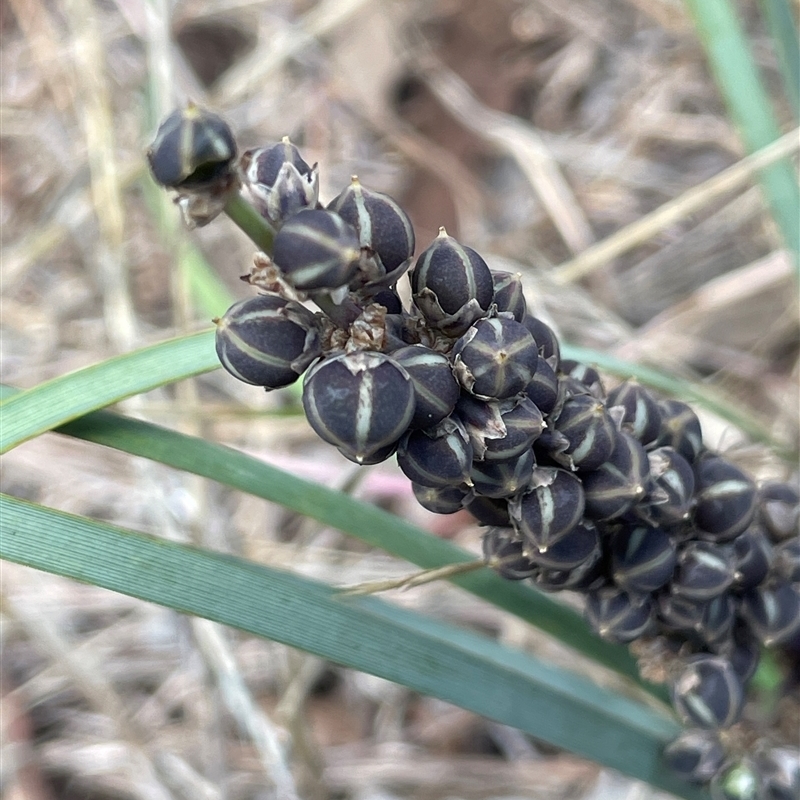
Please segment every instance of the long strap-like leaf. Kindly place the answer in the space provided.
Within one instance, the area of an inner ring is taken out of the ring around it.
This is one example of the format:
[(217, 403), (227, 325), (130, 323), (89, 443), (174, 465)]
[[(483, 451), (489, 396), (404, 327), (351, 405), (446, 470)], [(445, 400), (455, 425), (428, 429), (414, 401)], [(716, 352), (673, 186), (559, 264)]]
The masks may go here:
[(475, 634), (396, 607), (379, 599), (344, 597), (327, 585), (225, 555), (182, 545), (0, 495), (0, 557), (213, 620), (310, 652), (340, 664), (368, 672), (456, 704), (692, 800), (706, 796), (682, 784), (661, 766), (660, 757), (664, 744), (680, 730), (674, 721), (620, 695)]
[[(381, 509), (315, 483), (304, 480), (233, 449), (151, 424), (101, 410), (64, 425), (58, 432), (147, 458), (210, 479), (273, 502), (350, 534), (373, 546), (427, 569), (472, 560), (472, 556), (457, 546), (432, 535)], [(637, 665), (625, 648), (607, 643), (597, 638), (578, 614), (529, 587), (501, 579), (488, 569), (451, 578), (453, 582), (476, 595), (518, 616), (596, 661), (639, 682)], [(663, 699), (665, 695), (659, 687), (644, 683), (648, 691)], [(7, 397), (15, 391), (7, 387), (0, 387), (0, 397)]]
[(68, 421), (131, 396), (220, 367), (214, 352), (214, 330), (166, 341), (122, 355), (53, 379), (4, 400), (0, 405), (0, 454), (19, 444)]

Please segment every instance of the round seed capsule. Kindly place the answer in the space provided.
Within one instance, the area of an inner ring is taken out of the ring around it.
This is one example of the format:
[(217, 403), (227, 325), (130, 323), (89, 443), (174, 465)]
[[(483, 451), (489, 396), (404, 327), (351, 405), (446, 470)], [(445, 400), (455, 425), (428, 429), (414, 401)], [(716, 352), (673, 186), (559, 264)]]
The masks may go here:
[(800, 495), (792, 485), (787, 483), (769, 483), (762, 486), (758, 491), (758, 518), (774, 542), (779, 542), (797, 536), (800, 523)]
[(596, 591), (608, 583), (601, 555), (598, 551), (596, 558), (591, 558), (577, 567), (569, 570), (558, 570), (542, 568), (533, 576), (534, 584), (541, 590), (547, 592), (554, 592), (567, 590), (585, 593)]
[(315, 209), (306, 209), (298, 212), (288, 219), (276, 235), (274, 243), (273, 261), (282, 271), (295, 288), (302, 290), (335, 289), (347, 285), (357, 271), (360, 255), (360, 246), (354, 229), (339, 216), (330, 211)]
[(671, 743), (667, 747), (664, 752), (664, 758), (667, 765), (671, 770), (686, 780), (695, 783), (704, 783), (710, 780), (717, 772), (723, 763), (725, 755), (724, 748), (715, 732), (704, 730), (687, 730)]
[(772, 565), (771, 573), (781, 582), (794, 583), (800, 583), (800, 539), (795, 538), (785, 541), (776, 546), (774, 552), (774, 562)]
[(448, 358), (419, 343), (392, 351), (392, 358), (406, 369), (411, 379), (415, 395), (415, 409), (411, 424), (412, 428), (428, 428), (436, 425), (452, 412), (460, 395), (460, 387), (453, 374)]
[(707, 601), (722, 594), (733, 584), (735, 573), (735, 562), (731, 551), (709, 542), (691, 541), (680, 546), (678, 550), (676, 570), (671, 583), (671, 591), (676, 595), (697, 601)]
[(645, 496), (649, 482), (649, 464), (647, 455), (639, 442), (627, 433), (617, 432), (614, 447), (608, 459), (595, 470), (586, 472), (581, 475), (586, 501), (586, 516), (595, 520), (609, 520), (622, 516)]
[(711, 648), (716, 654), (721, 655), (729, 660), (744, 686), (746, 686), (755, 673), (760, 660), (761, 650), (761, 645), (757, 638), (748, 627), (740, 621), (734, 625), (731, 635), (712, 644)]
[(477, 320), (486, 315), (492, 302), (494, 291), (491, 272), (486, 263), (477, 252), (448, 236), (442, 227), (438, 236), (430, 246), (420, 255), (410, 276), (414, 302), (431, 326), (452, 337), (460, 336)]
[(764, 800), (796, 800), (800, 795), (800, 753), (797, 748), (782, 747), (769, 749), (757, 754), (755, 761), (756, 767), (763, 783)]
[[(368, 456), (361, 459), (356, 462), (361, 466), (366, 466), (379, 464), (384, 462), (396, 453), (399, 442), (392, 443), (380, 448)], [(342, 455), (350, 460), (353, 460), (348, 450), (341, 448), (337, 448)]]
[(265, 294), (237, 302), (218, 320), (215, 337), (217, 354), (224, 368), (236, 378), (247, 383), (264, 387), (268, 390), (292, 384), (321, 352), (319, 332), (315, 316), (298, 303), (286, 300), (275, 294)]
[(729, 661), (721, 657), (708, 655), (698, 655), (688, 659), (682, 671), (672, 685), (672, 697), (673, 705), (679, 717), (688, 725), (692, 725), (705, 729), (727, 728), (738, 721), (744, 704), (744, 693), (741, 681)]
[(492, 498), (508, 498), (526, 489), (529, 485), (536, 463), (533, 451), (529, 449), (519, 456), (505, 461), (474, 461), (469, 472), (475, 494), (480, 496)]
[(752, 526), (734, 540), (732, 545), (733, 549), (735, 569), (734, 587), (738, 590), (744, 590), (752, 588), (761, 583), (767, 576), (774, 557), (773, 549), (766, 535), (760, 527)]
[(520, 273), (513, 274), (501, 271), (492, 271), (492, 277), (494, 288), (493, 301), (499, 313), (508, 313), (518, 322), (522, 322), (526, 314), (526, 305)]
[[(395, 282), (408, 267), (414, 250), (415, 238), (410, 219), (400, 206), (390, 196), (364, 188), (357, 178), (353, 177), (349, 186), (328, 205), (328, 209), (337, 213), (356, 230), (360, 244), (366, 254), (362, 265), (362, 275), (356, 278), (356, 283)], [(359, 287), (351, 285), (354, 290)]]
[(758, 587), (747, 592), (743, 595), (741, 603), (741, 614), (764, 645), (770, 647), (789, 641), (800, 632), (800, 594), (797, 589), (788, 584), (781, 584), (774, 587)]
[(551, 367), (555, 370), (559, 368), (560, 360), (560, 347), (558, 339), (555, 333), (548, 325), (538, 318), (530, 314), (526, 314), (523, 318), (522, 322), (532, 335), (538, 346), (540, 355), (547, 360)]
[(658, 616), (662, 629), (671, 633), (694, 634), (702, 630), (705, 610), (709, 601), (698, 601), (675, 595), (668, 589), (657, 594), (657, 608)]
[[(712, 646), (721, 644), (731, 637), (736, 618), (737, 605), (734, 599), (728, 592), (703, 604), (703, 616), (696, 630), (706, 645)], [(741, 676), (738, 669), (736, 674)]]
[(452, 514), (462, 509), (466, 500), (470, 495), (470, 490), (466, 486), (427, 487), (412, 481), (412, 490), (416, 499), (423, 508), (437, 514)]
[[(495, 527), (489, 529), (483, 534), (482, 545), (484, 556), (493, 568), (500, 576), (510, 580), (522, 580), (533, 576), (538, 568), (524, 555), (522, 542), (516, 536), (512, 529)], [(503, 564), (491, 564), (495, 560), (505, 560)]]
[(236, 157), (237, 149), (233, 134), (227, 123), (219, 115), (189, 103), (185, 108), (174, 111), (159, 126), (155, 139), (146, 154), (151, 171), (156, 182), (168, 188), (198, 190), (210, 188), (216, 185), (229, 183), (233, 174), (233, 164)]
[(284, 137), (281, 142), (245, 151), (242, 156), (240, 166), (243, 175), (245, 193), (262, 216), (279, 228), (292, 215), (305, 208), (316, 208), (318, 201), (319, 177), (316, 165), (312, 168), (302, 158), (296, 146), (291, 143), (288, 137)]
[(360, 464), (378, 450), (397, 441), (407, 428), (414, 411), (414, 391), (407, 372), (386, 355), (369, 350), (352, 353), (343, 353), (322, 360), (307, 373), (303, 389), (303, 405), (310, 425), (323, 440), (338, 447), (346, 457)]
[(482, 399), (507, 399), (523, 391), (534, 376), (538, 363), (538, 352), (536, 342), (523, 325), (511, 319), (497, 317), (479, 320), (454, 344), (452, 355), (455, 375), (463, 387), (470, 393)]
[(472, 462), (472, 447), (461, 423), (452, 417), (448, 417), (432, 428), (410, 431), (401, 439), (397, 455), (398, 465), (409, 479), (425, 486), (438, 487), (457, 486), (465, 483), (470, 484), (470, 466)]
[(525, 393), (534, 404), (539, 408), (543, 415), (547, 416), (554, 412), (559, 406), (559, 383), (555, 372), (548, 362), (540, 355), (538, 359), (536, 371), (531, 380), (525, 388)]
[(527, 545), (541, 551), (545, 550), (576, 527), (582, 519), (585, 503), (582, 485), (579, 479), (565, 470), (547, 467), (536, 469), (531, 477), (530, 486), (527, 491), (514, 497), (509, 504), (509, 511), (515, 527), (524, 539)]
[(544, 420), (538, 408), (524, 395), (502, 401), (482, 401), (468, 395), (463, 394), (456, 405), (456, 415), (464, 424), (473, 446), (475, 460), (499, 461), (516, 458), (532, 447), (533, 443), (541, 433), (544, 427)]
[(465, 508), (480, 524), (485, 526), (510, 527), (511, 523), (507, 500), (503, 498), (492, 498), (481, 496), (474, 496), (466, 502)]
[(702, 537), (717, 542), (730, 541), (747, 528), (753, 519), (756, 508), (756, 487), (750, 478), (734, 464), (719, 456), (708, 454), (699, 458), (695, 465), (696, 493), (693, 520)]
[(614, 587), (605, 587), (588, 593), (585, 611), (587, 621), (596, 633), (606, 640), (618, 643), (629, 643), (649, 632), (652, 628), (654, 618), (652, 601), (648, 595), (633, 595)]
[(661, 414), (661, 422), (660, 431), (655, 444), (659, 446), (668, 446), (673, 448), (692, 464), (703, 450), (702, 432), (699, 420), (693, 410), (685, 403), (671, 399), (658, 401), (658, 407)]
[[(573, 393), (578, 394), (587, 392), (597, 398), (601, 400), (605, 398), (605, 391), (598, 371), (592, 367), (570, 359), (562, 359), (559, 364), (560, 377), (572, 379), (577, 385)], [(568, 380), (567, 385), (571, 384)]]
[(571, 531), (545, 550), (541, 550), (533, 547), (526, 547), (525, 554), (532, 561), (539, 566), (550, 570), (567, 571), (574, 569), (589, 561), (594, 562), (601, 551), (601, 545), (600, 536), (594, 524), (587, 520), (580, 523)]
[(712, 800), (765, 800), (763, 792), (763, 784), (758, 772), (750, 760), (746, 759), (724, 765), (713, 778), (709, 787)]
[(671, 579), (677, 560), (675, 546), (667, 533), (661, 529), (641, 525), (633, 527), (626, 527), (613, 534), (610, 544), (612, 570), (615, 583), (628, 592), (653, 592), (665, 585)]
[(648, 453), (650, 483), (650, 493), (637, 511), (640, 516), (652, 524), (673, 525), (688, 519), (695, 486), (694, 473), (690, 463), (672, 447), (660, 447)]
[[(558, 416), (553, 425), (556, 432), (567, 439), (568, 445), (563, 451), (559, 446), (550, 453), (552, 458), (569, 469), (581, 471), (591, 471), (597, 469), (608, 460), (614, 449), (618, 432), (613, 421), (602, 404), (591, 395), (581, 395), (566, 400)], [(547, 446), (544, 439), (542, 445)]]
[(633, 380), (628, 380), (619, 385), (608, 394), (607, 403), (609, 409), (616, 407), (621, 407), (621, 429), (627, 431), (641, 442), (645, 446), (655, 441), (661, 432), (661, 412), (657, 402), (650, 392)]

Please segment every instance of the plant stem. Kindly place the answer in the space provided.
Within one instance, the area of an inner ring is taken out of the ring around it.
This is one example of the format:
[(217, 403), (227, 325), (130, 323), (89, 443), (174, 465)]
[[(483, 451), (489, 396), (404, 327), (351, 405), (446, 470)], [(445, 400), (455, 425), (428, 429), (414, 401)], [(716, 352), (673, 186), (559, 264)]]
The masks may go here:
[(235, 224), (245, 233), (262, 252), (271, 256), (276, 232), (274, 228), (248, 203), (237, 193), (231, 195), (225, 204), (224, 211)]

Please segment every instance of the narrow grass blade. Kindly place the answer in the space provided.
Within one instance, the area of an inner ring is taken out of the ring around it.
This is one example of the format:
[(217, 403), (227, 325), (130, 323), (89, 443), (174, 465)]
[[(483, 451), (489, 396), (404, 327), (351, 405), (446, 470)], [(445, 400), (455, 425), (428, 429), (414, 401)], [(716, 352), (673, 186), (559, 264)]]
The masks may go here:
[(800, 44), (798, 40), (798, 28), (787, 0), (761, 0), (760, 4), (774, 43), (780, 66), (784, 89), (794, 112), (795, 119), (800, 119)]
[[(471, 554), (410, 524), (401, 518), (341, 493), (299, 478), (232, 449), (144, 422), (101, 411), (66, 424), (58, 432), (153, 460), (172, 467), (199, 475), (273, 502), (354, 536), (365, 542), (426, 569), (474, 560)], [(488, 569), (452, 578), (453, 582), (468, 591), (516, 615), (599, 663), (637, 682), (662, 700), (665, 696), (661, 688), (641, 682), (635, 662), (625, 648), (607, 643), (595, 636), (577, 613), (529, 587), (501, 579)], [(2, 386), (3, 396), (14, 391)]]
[[(727, 0), (686, 0), (718, 85), (748, 151), (752, 152), (778, 139), (780, 133), (772, 107), (760, 81), (734, 4)], [(764, 169), (761, 173), (761, 183), (773, 216), (797, 267), (800, 250), (800, 192), (790, 161), (784, 160)]]
[(374, 674), (453, 703), (692, 800), (707, 797), (703, 792), (685, 785), (667, 772), (659, 758), (664, 745), (681, 730), (676, 722), (622, 696), (473, 633), (391, 605), (377, 598), (342, 598), (330, 586), (233, 557), (170, 542), (0, 495), (0, 557), (115, 591), (227, 625), (298, 648), (352, 668)]
[(569, 344), (563, 344), (561, 350), (563, 358), (573, 359), (598, 368), (602, 371), (624, 378), (634, 378), (641, 383), (681, 400), (694, 402), (733, 424), (752, 439), (768, 445), (781, 457), (792, 463), (796, 463), (798, 453), (788, 448), (785, 443), (775, 438), (769, 431), (750, 416), (718, 396), (713, 390), (694, 382), (684, 380), (665, 372), (622, 359), (604, 352)]
[(0, 454), (23, 442), (68, 421), (131, 396), (177, 381), (218, 368), (219, 364), (214, 351), (214, 330), (170, 340), (122, 355), (51, 380), (8, 398), (0, 404), (1, 423), (0, 428)]

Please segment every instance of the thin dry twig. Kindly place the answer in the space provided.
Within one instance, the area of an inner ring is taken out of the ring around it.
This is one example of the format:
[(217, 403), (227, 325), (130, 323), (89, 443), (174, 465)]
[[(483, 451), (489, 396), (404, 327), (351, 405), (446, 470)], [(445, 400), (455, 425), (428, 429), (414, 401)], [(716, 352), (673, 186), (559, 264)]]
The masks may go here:
[(441, 103), (469, 130), (498, 147), (514, 159), (546, 209), (556, 228), (571, 251), (577, 254), (589, 247), (595, 238), (590, 225), (571, 188), (562, 174), (560, 168), (540, 136), (533, 127), (510, 115), (490, 109), (480, 102), (466, 83), (460, 77), (440, 63), (431, 53), (419, 45), (410, 52), (409, 67), (419, 75)]
[(719, 174), (668, 202), (604, 240), (590, 247), (575, 258), (558, 266), (553, 272), (553, 277), (561, 282), (569, 282), (581, 279), (625, 252), (641, 244), (673, 223), (707, 206), (719, 197), (745, 184), (757, 171), (790, 155), (800, 148), (800, 128), (796, 128), (764, 148), (744, 158)]

